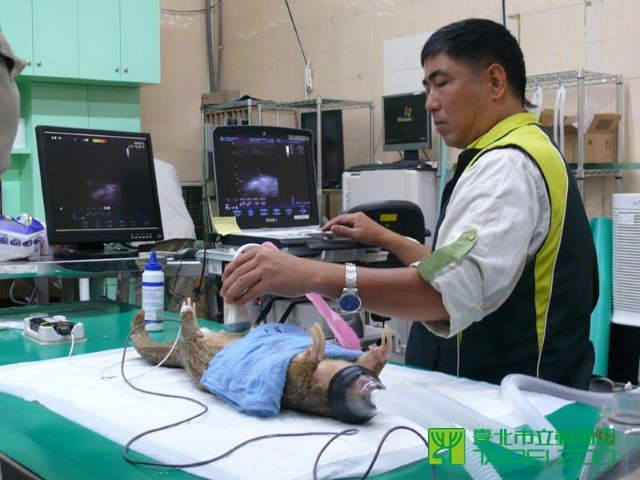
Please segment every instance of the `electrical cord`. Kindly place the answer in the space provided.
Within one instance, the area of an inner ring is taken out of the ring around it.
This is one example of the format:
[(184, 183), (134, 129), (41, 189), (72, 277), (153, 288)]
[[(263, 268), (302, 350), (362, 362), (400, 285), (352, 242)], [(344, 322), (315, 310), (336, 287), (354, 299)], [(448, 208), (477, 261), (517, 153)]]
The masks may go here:
[(293, 18), (291, 10), (289, 5), (288, 0), (284, 0), (286, 6), (289, 14), (294, 31), (296, 35), (299, 46), (304, 60), (305, 65), (307, 65), (308, 64), (306, 56), (298, 33), (297, 27)]

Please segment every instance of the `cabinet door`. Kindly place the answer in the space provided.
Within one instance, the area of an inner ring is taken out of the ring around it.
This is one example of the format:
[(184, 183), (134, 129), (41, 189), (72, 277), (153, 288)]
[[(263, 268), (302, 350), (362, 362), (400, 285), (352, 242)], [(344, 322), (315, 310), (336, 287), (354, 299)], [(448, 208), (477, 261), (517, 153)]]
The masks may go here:
[(33, 74), (33, 69), (32, 61), (33, 49), (32, 24), (32, 7), (31, 0), (23, 0), (19, 1), (11, 0), (0, 0), (0, 28), (8, 41), (14, 53), (21, 58), (28, 62), (27, 67), (23, 70), (23, 74)]
[(140, 131), (140, 116), (139, 87), (113, 87), (89, 86), (88, 91), (88, 116), (89, 128), (96, 129), (128, 131)]
[(69, 78), (78, 78), (78, 0), (33, 0), (33, 52), (34, 75), (43, 76)]
[(121, 76), (120, 71), (120, 0), (79, 0), (78, 9), (78, 52), (79, 78), (83, 79), (106, 80), (119, 81)]
[(160, 9), (159, 0), (121, 0), (120, 16), (121, 20), (121, 64), (122, 74), (121, 79), (128, 82), (149, 83), (160, 83)]

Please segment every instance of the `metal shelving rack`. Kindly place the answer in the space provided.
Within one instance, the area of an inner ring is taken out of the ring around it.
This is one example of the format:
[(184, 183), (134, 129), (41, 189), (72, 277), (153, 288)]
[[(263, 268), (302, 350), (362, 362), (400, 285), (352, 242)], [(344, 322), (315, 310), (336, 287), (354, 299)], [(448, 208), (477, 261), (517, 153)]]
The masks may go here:
[[(595, 176), (613, 176), (615, 180), (615, 191), (620, 193), (622, 182), (622, 170), (640, 169), (640, 163), (634, 163), (624, 162), (624, 122), (623, 79), (622, 75), (617, 75), (595, 72), (581, 69), (536, 75), (527, 77), (527, 91), (540, 87), (546, 90), (556, 89), (562, 86), (569, 88), (576, 88), (577, 124), (577, 162), (575, 172), (580, 192), (584, 199), (584, 178)], [(617, 159), (616, 163), (604, 164), (600, 163), (584, 164), (585, 114), (586, 88), (595, 85), (615, 85), (615, 95), (616, 113), (623, 117), (618, 128)]]
[[(258, 105), (258, 123), (262, 125), (262, 118), (263, 112), (270, 110), (276, 112), (276, 125), (279, 125), (279, 113), (283, 111), (299, 113), (306, 111), (316, 111), (317, 118), (316, 125), (317, 132), (316, 139), (316, 149), (318, 161), (316, 162), (317, 174), (316, 172), (318, 204), (321, 209), (323, 204), (322, 175), (322, 123), (321, 119), (322, 111), (329, 110), (347, 110), (368, 108), (370, 120), (369, 133), (369, 163), (374, 163), (374, 129), (375, 125), (374, 116), (374, 104), (370, 101), (362, 101), (331, 99), (319, 97), (298, 101), (266, 103)], [(296, 115), (296, 124), (299, 125), (299, 115)]]

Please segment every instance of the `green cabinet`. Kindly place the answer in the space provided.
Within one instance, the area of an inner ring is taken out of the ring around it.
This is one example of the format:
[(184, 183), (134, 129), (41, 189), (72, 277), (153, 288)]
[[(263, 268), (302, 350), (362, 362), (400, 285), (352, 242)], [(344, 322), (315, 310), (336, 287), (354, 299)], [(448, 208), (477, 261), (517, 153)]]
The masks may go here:
[(23, 74), (26, 78), (33, 77), (59, 78), (111, 82), (144, 83), (160, 83), (160, 0), (0, 0), (0, 26), (15, 52), (29, 63)]
[(160, 83), (160, 12), (158, 0), (79, 0), (79, 44), (79, 77), (84, 79), (107, 80), (141, 83)]
[[(23, 212), (29, 213), (40, 219), (44, 219), (44, 212), (35, 131), (36, 125), (51, 125), (67, 127), (90, 128), (129, 131), (140, 131), (139, 87), (127, 87), (34, 82), (20, 85), (23, 113), (25, 117), (27, 137), (27, 144), (32, 152), (28, 155), (12, 155), (11, 167), (2, 175), (2, 208), (5, 215), (13, 216)], [(70, 186), (73, 181), (73, 172), (69, 172)]]
[(161, 74), (160, 67), (160, 11), (158, 0), (121, 0), (120, 22), (121, 28), (121, 50), (122, 80), (140, 83), (159, 83)]
[(32, 25), (32, 4), (30, 0), (0, 0), (0, 27), (4, 36), (8, 39), (15, 54), (27, 62), (27, 67), (23, 70), (23, 74), (28, 75), (33, 73), (33, 48)]
[(78, 0), (32, 0), (33, 16), (33, 74), (39, 76), (67, 78), (78, 78)]
[(120, 81), (120, 26), (119, 22), (120, 6), (120, 0), (80, 0), (78, 13), (79, 23), (78, 47), (79, 63), (79, 77), (85, 79)]

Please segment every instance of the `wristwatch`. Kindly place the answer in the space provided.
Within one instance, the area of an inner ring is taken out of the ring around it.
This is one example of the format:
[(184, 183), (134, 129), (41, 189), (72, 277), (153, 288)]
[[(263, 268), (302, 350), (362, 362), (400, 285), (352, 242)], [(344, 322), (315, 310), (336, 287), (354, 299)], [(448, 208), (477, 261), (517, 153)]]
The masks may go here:
[(355, 313), (360, 310), (362, 302), (358, 293), (357, 282), (357, 270), (355, 264), (351, 263), (345, 263), (345, 286), (340, 297), (337, 300), (339, 311), (343, 313)]

